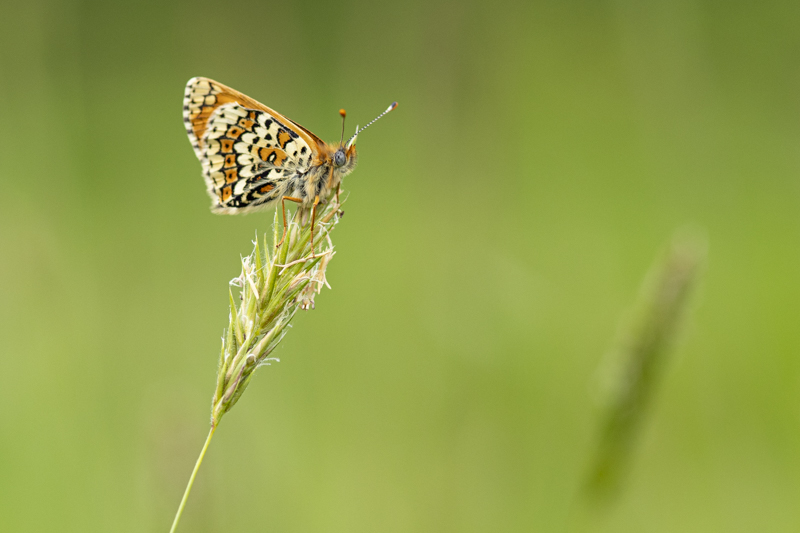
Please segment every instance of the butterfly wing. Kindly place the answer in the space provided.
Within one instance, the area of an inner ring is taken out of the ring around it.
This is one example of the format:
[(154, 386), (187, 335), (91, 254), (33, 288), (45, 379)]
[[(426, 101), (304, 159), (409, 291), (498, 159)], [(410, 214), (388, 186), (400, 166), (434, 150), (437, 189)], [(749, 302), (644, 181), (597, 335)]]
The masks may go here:
[(184, 120), (189, 138), (202, 165), (208, 191), (212, 199), (212, 211), (225, 214), (243, 213), (265, 208), (288, 192), (290, 177), (305, 173), (310, 167), (319, 163), (321, 140), (297, 124), (264, 105), (234, 90), (207, 78), (194, 78), (187, 84), (184, 102)]

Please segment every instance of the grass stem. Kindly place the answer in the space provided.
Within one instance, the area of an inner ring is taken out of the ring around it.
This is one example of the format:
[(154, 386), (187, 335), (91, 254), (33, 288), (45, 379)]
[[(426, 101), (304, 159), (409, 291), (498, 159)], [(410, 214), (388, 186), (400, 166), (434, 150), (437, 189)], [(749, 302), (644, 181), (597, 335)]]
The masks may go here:
[(175, 517), (169, 533), (175, 533), (178, 524), (180, 519), (199, 468), (203, 460), (213, 435), (216, 429), (216, 426), (212, 426), (198, 458), (189, 480)]

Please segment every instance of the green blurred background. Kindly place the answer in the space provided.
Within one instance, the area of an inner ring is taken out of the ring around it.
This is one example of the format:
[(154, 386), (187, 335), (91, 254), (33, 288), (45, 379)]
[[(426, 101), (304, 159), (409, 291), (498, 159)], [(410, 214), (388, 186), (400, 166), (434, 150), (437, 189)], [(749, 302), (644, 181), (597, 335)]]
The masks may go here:
[(331, 142), (339, 137), (338, 108), (348, 109), (348, 133), (398, 99), (401, 107), (359, 138), (360, 166), (347, 180), (347, 215), (335, 233), (338, 254), (327, 272), (331, 284), (275, 352), (282, 363), (260, 370), (241, 403), (223, 420), (199, 476), (178, 531), (395, 532), (564, 531), (574, 527), (578, 496), (597, 433), (597, 369), (653, 260), (677, 227), (701, 227), (709, 241), (709, 264), (637, 445), (624, 491), (607, 512), (584, 525), (590, 531), (797, 531), (800, 526), (800, 126), (800, 3), (692, 1), (372, 2), (66, 2), (30, 0), (3, 4), (0, 29), (0, 394), (0, 531), (167, 531), (206, 432), (220, 338), (227, 321), (227, 286), (256, 232), (269, 229), (272, 214), (214, 217), (181, 118), (184, 84), (193, 76), (212, 77), (275, 108)]

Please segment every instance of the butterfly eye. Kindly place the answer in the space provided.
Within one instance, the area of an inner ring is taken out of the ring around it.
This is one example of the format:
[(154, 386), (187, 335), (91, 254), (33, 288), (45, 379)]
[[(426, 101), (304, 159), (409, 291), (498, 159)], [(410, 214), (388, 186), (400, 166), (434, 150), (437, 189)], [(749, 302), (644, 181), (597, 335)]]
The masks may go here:
[(346, 161), (346, 158), (344, 153), (342, 150), (338, 150), (334, 155), (334, 162), (335, 166), (340, 167), (344, 165)]

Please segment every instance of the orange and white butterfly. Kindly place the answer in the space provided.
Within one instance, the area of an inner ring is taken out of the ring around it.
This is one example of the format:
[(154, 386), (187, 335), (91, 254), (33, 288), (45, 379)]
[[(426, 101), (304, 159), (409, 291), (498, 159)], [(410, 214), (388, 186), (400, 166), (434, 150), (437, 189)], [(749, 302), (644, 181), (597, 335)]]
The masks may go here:
[[(357, 162), (355, 142), (358, 134), (397, 106), (396, 102), (374, 120), (356, 132), (346, 143), (328, 144), (302, 126), (255, 100), (218, 82), (197, 76), (187, 83), (184, 99), (183, 114), (187, 133), (202, 166), (208, 192), (212, 199), (212, 212), (222, 214), (248, 213), (268, 208), (280, 201), (288, 200), (299, 203), (302, 207), (311, 208), (328, 198), (334, 190), (338, 191), (342, 178), (354, 170)], [(339, 112), (344, 119), (344, 109)]]

